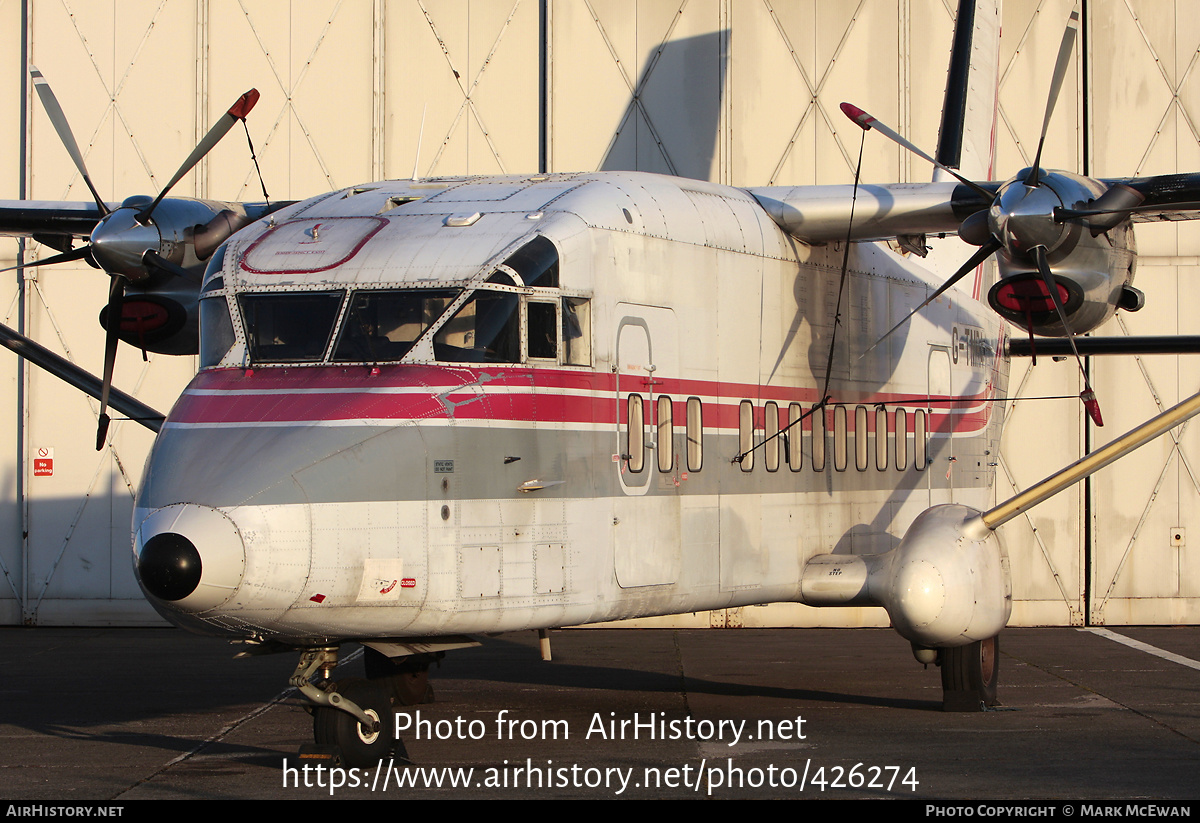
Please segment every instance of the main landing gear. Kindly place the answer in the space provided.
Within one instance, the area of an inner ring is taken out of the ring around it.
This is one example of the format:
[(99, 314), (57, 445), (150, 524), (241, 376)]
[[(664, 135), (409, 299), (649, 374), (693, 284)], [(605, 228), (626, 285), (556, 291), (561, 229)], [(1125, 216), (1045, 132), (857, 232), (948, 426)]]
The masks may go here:
[(955, 712), (980, 711), (998, 705), (997, 690), (999, 675), (999, 647), (998, 636), (959, 647), (941, 649), (938, 655), (943, 689), (943, 710)]

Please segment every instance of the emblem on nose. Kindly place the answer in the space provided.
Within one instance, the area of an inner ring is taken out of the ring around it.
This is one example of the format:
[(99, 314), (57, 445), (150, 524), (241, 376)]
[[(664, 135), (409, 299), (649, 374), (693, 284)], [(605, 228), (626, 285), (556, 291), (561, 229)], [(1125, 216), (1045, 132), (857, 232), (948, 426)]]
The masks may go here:
[(142, 587), (149, 595), (182, 611), (196, 613), (217, 607), (229, 600), (242, 582), (245, 566), (245, 553), (242, 537), (233, 521), (224, 513), (206, 506), (184, 503), (158, 509), (147, 515), (136, 531), (134, 545), (136, 572)]

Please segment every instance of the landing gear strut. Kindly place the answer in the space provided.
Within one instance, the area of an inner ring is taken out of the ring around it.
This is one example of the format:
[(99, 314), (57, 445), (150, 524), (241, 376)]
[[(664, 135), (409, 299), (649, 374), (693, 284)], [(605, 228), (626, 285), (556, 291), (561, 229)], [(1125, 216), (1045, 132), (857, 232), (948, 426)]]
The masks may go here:
[(978, 711), (998, 705), (997, 690), (999, 675), (999, 647), (998, 636), (959, 647), (941, 650), (939, 657), (943, 690), (943, 710), (960, 712), (967, 711)]
[[(389, 697), (382, 689), (367, 681), (355, 678), (333, 683), (330, 678), (338, 656), (338, 647), (305, 650), (289, 682), (313, 703), (314, 739), (318, 746), (338, 748), (343, 763), (350, 767), (369, 768), (392, 753), (395, 746), (393, 716)], [(314, 683), (309, 680), (319, 672), (319, 676)]]

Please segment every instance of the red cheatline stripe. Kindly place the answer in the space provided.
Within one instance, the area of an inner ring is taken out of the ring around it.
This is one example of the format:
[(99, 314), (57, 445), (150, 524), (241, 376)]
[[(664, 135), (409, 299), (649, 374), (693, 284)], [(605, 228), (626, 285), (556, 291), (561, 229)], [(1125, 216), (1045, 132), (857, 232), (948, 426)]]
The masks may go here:
[[(182, 397), (169, 417), (172, 424), (313, 423), (364, 420), (447, 420), (450, 416), (459, 421), (527, 421), (550, 424), (612, 424), (625, 421), (626, 403), (612, 391), (612, 375), (550, 370), (499, 370), (492, 381), (484, 370), (405, 367), (408, 379), (400, 381), (397, 374), (366, 377), (366, 369), (356, 367), (344, 369), (261, 370), (248, 377), (241, 370), (202, 374)], [(653, 387), (658, 395), (672, 389), (675, 423), (681, 427), (686, 419), (686, 397), (695, 394), (706, 398), (703, 409), (706, 430), (738, 430), (740, 422), (740, 396), (723, 396), (733, 384), (698, 381), (662, 380)], [(933, 431), (975, 432), (987, 426), (991, 407), (979, 397), (949, 398), (934, 406), (928, 428)], [(924, 405), (922, 398), (896, 394), (881, 394), (866, 398), (868, 425), (873, 430), (876, 404), (903, 401), (910, 407)], [(773, 390), (800, 397), (807, 410), (816, 394), (811, 390)], [(755, 428), (764, 428), (765, 408), (759, 400), (755, 404)], [(855, 404), (846, 403), (848, 429), (854, 431)], [(781, 426), (788, 421), (788, 404), (779, 402)], [(654, 404), (647, 403), (646, 423), (655, 420)], [(826, 411), (827, 429), (833, 430), (833, 413)], [(596, 392), (594, 396), (570, 394), (571, 390)], [(889, 415), (889, 431), (894, 431), (894, 413)], [(802, 426), (811, 431), (811, 419)], [(403, 388), (417, 391), (387, 391)]]

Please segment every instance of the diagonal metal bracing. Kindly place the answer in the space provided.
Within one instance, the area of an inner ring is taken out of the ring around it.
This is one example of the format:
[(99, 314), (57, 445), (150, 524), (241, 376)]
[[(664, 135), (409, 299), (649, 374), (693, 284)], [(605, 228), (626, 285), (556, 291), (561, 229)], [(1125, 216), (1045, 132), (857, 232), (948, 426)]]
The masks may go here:
[[(1067, 591), (1064, 581), (1056, 566), (1050, 550), (1043, 539), (1039, 530), (1033, 520), (1031, 513), (1027, 510), (1022, 515), (1057, 586), (1064, 603), (1068, 608), (1073, 623), (1081, 615), (1077, 605), (1077, 595), (1073, 595)], [(1016, 481), (1012, 472), (1006, 460), (1003, 455), (999, 455), (998, 460), (1014, 496), (1021, 493), (1022, 489)]]
[(1194, 51), (1188, 65), (1174, 83), (1168, 75), (1163, 60), (1152, 43), (1139, 17), (1130, 4), (1129, 0), (1125, 0), (1125, 7), (1146, 48), (1165, 84), (1172, 95), (1166, 106), (1142, 157), (1137, 164), (1134, 175), (1141, 175), (1164, 127), (1173, 112), (1178, 111), (1192, 134), (1192, 138), (1200, 142), (1200, 134), (1187, 111), (1182, 104), (1179, 93), (1200, 57), (1200, 48)]
[[(83, 47), (96, 74), (97, 79), (109, 99), (106, 109), (98, 119), (83, 154), (86, 159), (110, 113), (120, 121), (135, 153), (153, 186), (157, 186), (155, 176), (148, 160), (118, 103), (119, 98), (139, 56), (149, 39), (161, 14), (166, 6), (166, 0), (160, 1), (127, 63), (124, 73), (116, 81), (114, 87), (110, 89), (105, 82), (103, 73), (80, 25), (79, 20), (67, 0), (60, 0), (73, 28)], [(69, 179), (64, 200), (79, 176), (77, 169)]]
[[(239, 5), (251, 32), (284, 96), (285, 100), (263, 143), (262, 152), (268, 148), (283, 122), (289, 115), (294, 118), (304, 137), (323, 176), (331, 188), (337, 188), (328, 167), (309, 130), (295, 105), (295, 95), (307, 76), (317, 52), (324, 42), (342, 5), (342, 0), (338, 0), (325, 22), (302, 68), (294, 82), (287, 82), (282, 75), (247, 8), (244, 0), (239, 0)], [(239, 191), (243, 192), (257, 179), (254, 172), (249, 170)]]
[(853, 172), (856, 166), (855, 158), (843, 143), (839, 132), (829, 114), (820, 101), (820, 96), (842, 51), (846, 45), (865, 4), (865, 0), (860, 0), (826, 65), (821, 73), (820, 79), (814, 84), (804, 68), (784, 27), (769, 0), (763, 0), (764, 5), (796, 68), (809, 92), (810, 98), (770, 178), (768, 185), (775, 185), (794, 147), (810, 117), (815, 113), (823, 119), (834, 139), (834, 143), (842, 155), (849, 170)]
[[(1191, 421), (1187, 421), (1180, 426), (1167, 432), (1173, 441), (1155, 482), (1111, 576), (1107, 581), (1103, 595), (1098, 599), (1093, 608), (1096, 615), (1101, 615), (1106, 604), (1112, 599), (1124, 568), (1135, 547), (1148, 520), (1164, 484), (1170, 475), (1172, 466), (1177, 457), (1191, 481), (1194, 490), (1200, 497), (1200, 482), (1182, 445), (1182, 439)], [(1165, 409), (1160, 393), (1146, 367), (1142, 357), (1136, 357), (1135, 360), (1151, 397), (1159, 413)], [(1129, 336), (1125, 318), (1118, 314), (1116, 320), (1123, 335)]]
[[(1001, 70), (998, 82), (998, 88), (1002, 91), (1022, 52), (1023, 48), (1038, 28), (1038, 23), (1047, 0), (1039, 0), (1024, 29), (1013, 53), (1008, 62)], [(1002, 95), (997, 95), (997, 112), (999, 120), (1003, 123), (1007, 132), (1014, 142), (1023, 164), (1028, 166), (1033, 160), (1027, 153), (1019, 137), (1015, 126), (1004, 107), (1002, 100)], [(1057, 23), (1051, 28), (1062, 31), (1061, 23)], [(1022, 95), (1021, 99), (1026, 102), (1029, 95)]]
[[(1173, 442), (1173, 448), (1179, 451), (1181, 461), (1187, 473), (1198, 496), (1200, 496), (1200, 482), (1181, 444), (1182, 436), (1191, 421), (1187, 421), (1179, 427), (1168, 432)], [(1160, 413), (1165, 410), (1165, 406), (1160, 398), (1160, 394), (1145, 366), (1144, 358), (1137, 356), (1135, 360), (1151, 394), (1156, 407)], [(1116, 318), (1122, 333), (1126, 336), (1130, 336), (1124, 317), (1117, 313)]]
[(462, 101), (446, 135), (428, 168), (429, 173), (434, 170), (452, 138), (465, 112), (469, 110), (478, 125), (501, 172), (507, 173), (506, 167), (477, 106), (473, 95), (517, 12), (521, 0), (516, 0), (495, 39), (488, 53), (474, 77), (469, 87), (463, 88), (462, 72), (456, 69), (448, 47), (444, 39), (438, 31), (431, 15), (422, 1), (418, 3), (430, 29), (443, 53), (463, 97)]
[[(1083, 615), (1079, 607), (1080, 591), (1073, 594), (1067, 590), (1067, 585), (1055, 562), (1053, 553), (1044, 540), (1031, 511), (1022, 514), (1029, 533), (1054, 580), (1072, 622), (1082, 622)], [(1029, 363), (1014, 390), (1010, 387), (1006, 410), (1007, 426), (1009, 432), (1013, 430), (1012, 418), (1018, 404), (1032, 402), (1025, 395), (1034, 373), (1034, 366)], [(997, 458), (1005, 479), (1015, 495), (1023, 490), (1002, 450)]]
[(676, 168), (657, 130), (643, 101), (642, 96), (663, 52), (684, 12), (688, 0), (682, 0), (658, 46), (643, 70), (640, 81), (636, 85), (626, 72), (626, 64), (621, 61), (615, 46), (604, 27), (590, 0), (584, 0), (589, 13), (630, 95), (630, 101), (603, 155), (608, 157), (612, 152), (629, 121), (635, 112), (641, 117), (652, 137), (670, 173), (677, 174)]

